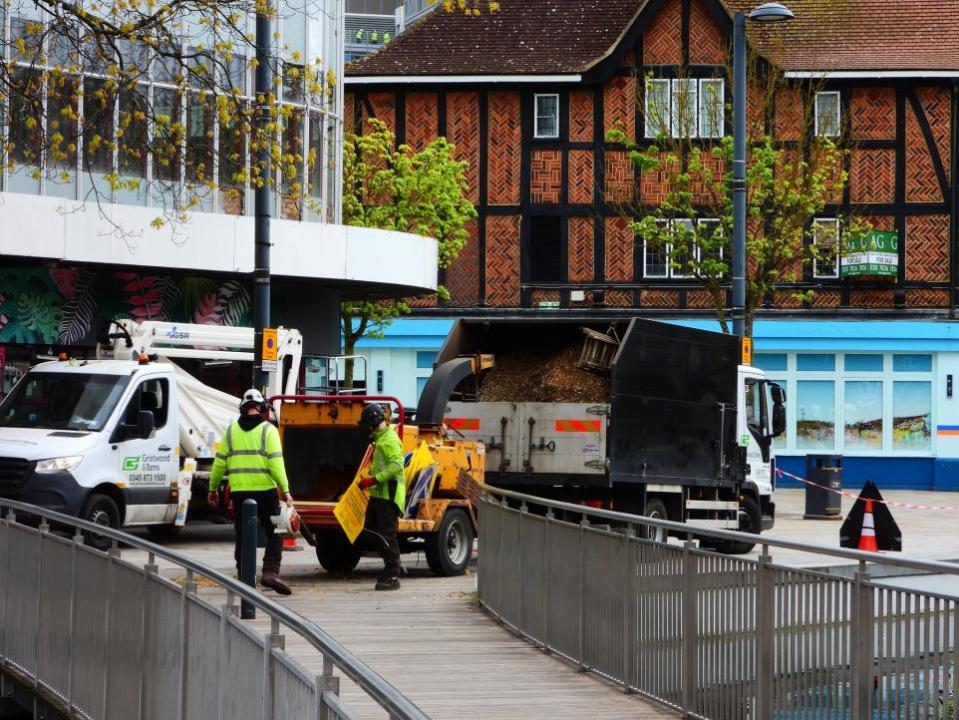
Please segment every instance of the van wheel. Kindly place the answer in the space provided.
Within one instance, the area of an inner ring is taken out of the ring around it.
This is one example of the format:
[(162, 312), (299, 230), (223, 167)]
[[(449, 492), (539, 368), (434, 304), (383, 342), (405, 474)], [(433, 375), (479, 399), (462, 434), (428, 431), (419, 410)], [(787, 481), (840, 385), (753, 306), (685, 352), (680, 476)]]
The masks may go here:
[(183, 527), (171, 524), (165, 524), (151, 525), (146, 528), (152, 541), (159, 542), (169, 541), (177, 537)]
[(351, 572), (357, 565), (361, 556), (361, 552), (355, 545), (350, 543), (348, 537), (340, 530), (316, 533), (316, 553), (319, 563), (327, 572), (343, 574)]
[[(657, 520), (669, 520), (668, 513), (665, 505), (660, 499), (654, 498), (646, 502), (644, 515), (649, 518)], [(665, 544), (668, 539), (668, 530), (660, 527), (644, 526), (644, 537), (655, 542)]]
[[(84, 520), (99, 525), (119, 530), (119, 523), (120, 514), (117, 504), (108, 496), (101, 494), (91, 494), (83, 504), (79, 517)], [(98, 550), (105, 551), (110, 549), (113, 541), (108, 537), (91, 532), (84, 532), (83, 536), (86, 544)]]
[(460, 509), (448, 509), (444, 516), (437, 531), (426, 536), (425, 554), (428, 565), (434, 574), (441, 576), (451, 576), (463, 574), (471, 560), (474, 535), (472, 525), (466, 513)]

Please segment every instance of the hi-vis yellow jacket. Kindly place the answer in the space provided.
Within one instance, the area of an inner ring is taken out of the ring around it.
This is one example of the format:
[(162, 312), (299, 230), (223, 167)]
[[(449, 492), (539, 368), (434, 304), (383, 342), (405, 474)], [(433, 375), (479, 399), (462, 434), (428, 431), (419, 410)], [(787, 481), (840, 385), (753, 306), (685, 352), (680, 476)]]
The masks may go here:
[(236, 421), (228, 427), (215, 456), (210, 479), (210, 490), (218, 488), (224, 475), (228, 475), (231, 492), (269, 490), (278, 487), (286, 494), (289, 488), (278, 430), (266, 420), (247, 432)]

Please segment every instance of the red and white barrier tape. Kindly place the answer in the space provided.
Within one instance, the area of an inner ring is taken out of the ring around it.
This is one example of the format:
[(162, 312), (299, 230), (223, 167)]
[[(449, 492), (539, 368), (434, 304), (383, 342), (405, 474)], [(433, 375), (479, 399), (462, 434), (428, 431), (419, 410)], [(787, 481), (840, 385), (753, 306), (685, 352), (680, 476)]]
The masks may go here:
[[(895, 507), (907, 509), (959, 512), (959, 508), (955, 507), (932, 505), (904, 503), (887, 500), (873, 500), (873, 502), (884, 504), (891, 507)], [(839, 490), (813, 482), (801, 477), (778, 468), (776, 468), (777, 475), (787, 477), (808, 485), (820, 488), (829, 492), (845, 496), (854, 500), (858, 500), (860, 496), (845, 490)]]

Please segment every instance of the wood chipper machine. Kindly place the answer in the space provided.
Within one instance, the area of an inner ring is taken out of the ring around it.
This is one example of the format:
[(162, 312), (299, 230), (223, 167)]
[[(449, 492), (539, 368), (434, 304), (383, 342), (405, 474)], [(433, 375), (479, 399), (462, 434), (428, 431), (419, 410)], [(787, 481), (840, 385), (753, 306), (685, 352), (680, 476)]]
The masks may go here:
[(351, 572), (364, 552), (377, 552), (379, 539), (374, 533), (364, 532), (351, 544), (334, 514), (334, 507), (353, 482), (371, 439), (359, 427), (360, 414), (367, 403), (382, 403), (403, 444), (407, 462), (425, 444), (432, 458), (430, 481), (418, 498), (407, 483), (408, 506), (399, 521), (398, 532), (401, 553), (423, 552), (432, 571), (439, 575), (463, 574), (469, 563), (477, 530), (476, 513), (471, 500), (485, 475), (485, 448), (481, 442), (450, 436), (442, 421), (452, 392), (462, 380), (493, 367), (493, 355), (478, 355), (453, 359), (438, 366), (423, 389), (413, 423), (406, 422), (403, 405), (396, 397), (372, 395), (279, 395), (269, 399), (271, 404), (282, 403), (279, 424), (290, 487), (300, 519), (315, 536), (318, 562), (329, 572)]

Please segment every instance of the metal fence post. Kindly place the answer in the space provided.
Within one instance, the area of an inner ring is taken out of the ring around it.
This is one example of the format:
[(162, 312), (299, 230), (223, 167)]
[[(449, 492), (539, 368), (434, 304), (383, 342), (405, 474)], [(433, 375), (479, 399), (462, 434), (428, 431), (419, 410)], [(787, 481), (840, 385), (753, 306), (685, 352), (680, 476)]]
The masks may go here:
[(183, 720), (188, 717), (188, 701), (189, 669), (188, 665), (190, 636), (190, 628), (189, 617), (190, 601), (189, 596), (197, 592), (197, 587), (193, 570), (187, 568), (186, 577), (181, 594), (180, 643), (180, 666), (179, 717)]
[(68, 624), (69, 632), (67, 657), (68, 661), (66, 697), (68, 709), (71, 713), (74, 709), (73, 694), (74, 641), (74, 629), (76, 625), (76, 596), (78, 547), (84, 542), (80, 530), (76, 529), (71, 542), (71, 566), (69, 612)]
[(156, 576), (158, 572), (155, 555), (149, 552), (147, 563), (143, 567), (143, 597), (141, 611), (141, 660), (138, 664), (139, 683), (138, 696), (138, 717), (150, 717), (150, 713), (145, 712), (147, 673), (144, 668), (144, 661), (148, 656), (147, 649), (150, 638), (148, 628), (152, 627), (152, 596), (151, 589), (152, 577)]
[[(242, 502), (241, 513), (241, 554), (240, 567), (241, 581), (251, 587), (255, 587), (256, 549), (257, 539), (256, 516), (257, 504), (253, 499), (247, 499)], [(254, 605), (245, 599), (241, 599), (241, 619), (255, 619), (256, 612)]]
[(692, 713), (695, 702), (697, 676), (696, 667), (697, 633), (698, 629), (697, 614), (696, 581), (696, 556), (692, 553), (693, 541), (688, 538), (684, 544), (683, 555), (684, 590), (683, 595), (682, 620), (683, 636), (683, 674), (682, 699), (684, 712)]
[(773, 717), (774, 697), (774, 659), (773, 655), (775, 610), (775, 572), (770, 566), (772, 561), (768, 545), (764, 545), (756, 567), (757, 578), (756, 595), (755, 663), (755, 704), (752, 714), (752, 720), (769, 720)]
[(518, 600), (519, 611), (516, 625), (518, 633), (524, 639), (529, 636), (524, 628), (528, 627), (525, 615), (525, 596), (524, 589), (526, 579), (524, 573), (524, 554), (523, 529), (528, 511), (525, 501), (520, 504), (518, 519), (518, 528), (517, 549), (519, 568), (517, 590), (519, 595)]
[(117, 539), (112, 539), (110, 548), (107, 552), (108, 591), (105, 596), (104, 605), (105, 603), (104, 614), (105, 622), (102, 630), (104, 654), (103, 663), (103, 684), (102, 705), (105, 718), (109, 718), (109, 697), (111, 680), (110, 675), (110, 659), (109, 655), (111, 624), (111, 600), (115, 595), (114, 583), (115, 577), (115, 560), (121, 556)]
[(623, 556), (624, 575), (623, 590), (624, 594), (623, 599), (623, 685), (624, 691), (628, 694), (632, 692), (630, 684), (630, 662), (632, 651), (632, 625), (631, 621), (633, 597), (633, 579), (635, 575), (635, 570), (631, 561), (631, 547), (634, 530), (631, 524), (626, 526), (623, 537), (624, 558)]
[(43, 564), (43, 553), (44, 541), (49, 530), (49, 526), (45, 518), (41, 518), (38, 528), (37, 539), (37, 577), (35, 598), (37, 598), (36, 607), (36, 620), (37, 636), (35, 640), (34, 673), (33, 684), (36, 689), (40, 684), (40, 673), (41, 639), (44, 634), (41, 630), (42, 626), (41, 604), (40, 599), (42, 586)]
[(272, 720), (274, 716), (275, 678), (273, 670), (273, 649), (283, 650), (285, 646), (284, 637), (280, 632), (279, 621), (275, 618), (271, 618), (271, 632), (264, 637), (264, 654), (263, 663), (264, 681), (263, 704), (262, 720)]
[(583, 514), (579, 526), (578, 561), (578, 655), (576, 659), (579, 671), (584, 672), (588, 670), (585, 660), (585, 539), (586, 535), (585, 531), (589, 524), (588, 518)]
[(549, 571), (550, 565), (550, 527), (551, 521), (554, 517), (552, 509), (547, 508), (545, 519), (544, 562), (544, 629), (543, 650), (548, 653), (551, 653), (550, 640), (550, 575)]
[(852, 720), (868, 720), (871, 716), (871, 708), (873, 684), (873, 641), (875, 605), (874, 590), (868, 583), (870, 577), (866, 562), (861, 560), (853, 583), (853, 601), (852, 605), (853, 619), (851, 624), (852, 638), (851, 678), (852, 684)]
[(316, 691), (315, 700), (315, 709), (314, 714), (315, 720), (332, 720), (334, 716), (325, 702), (325, 694), (339, 695), (339, 677), (334, 676), (334, 667), (331, 659), (327, 655), (323, 655), (323, 675), (316, 675), (315, 682)]

